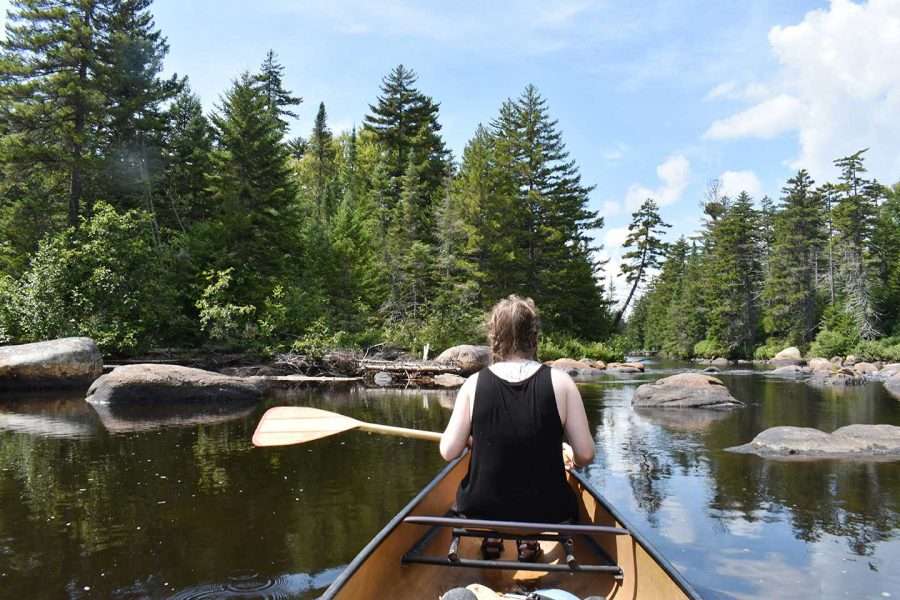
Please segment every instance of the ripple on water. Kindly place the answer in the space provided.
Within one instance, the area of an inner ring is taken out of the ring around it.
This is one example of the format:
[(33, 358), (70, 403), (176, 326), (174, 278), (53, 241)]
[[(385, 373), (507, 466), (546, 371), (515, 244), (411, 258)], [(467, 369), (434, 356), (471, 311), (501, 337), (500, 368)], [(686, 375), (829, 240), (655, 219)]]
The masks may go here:
[(226, 582), (201, 584), (183, 589), (169, 596), (172, 600), (201, 600), (227, 598), (232, 599), (248, 599), (285, 600), (296, 597), (302, 593), (324, 588), (331, 583), (344, 568), (343, 566), (311, 574), (303, 573), (293, 573), (267, 577), (254, 573), (230, 577)]

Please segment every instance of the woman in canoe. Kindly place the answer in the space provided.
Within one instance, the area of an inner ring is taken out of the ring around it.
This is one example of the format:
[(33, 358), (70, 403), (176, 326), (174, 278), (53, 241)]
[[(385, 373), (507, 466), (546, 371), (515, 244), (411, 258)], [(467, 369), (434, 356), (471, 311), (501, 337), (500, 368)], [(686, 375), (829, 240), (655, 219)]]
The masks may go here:
[[(566, 480), (566, 467), (588, 464), (594, 457), (594, 444), (579, 391), (569, 374), (536, 362), (540, 318), (532, 299), (511, 295), (494, 305), (488, 321), (488, 332), (493, 364), (468, 378), (459, 391), (449, 423), (441, 438), (440, 451), (445, 460), (454, 460), (470, 444), (472, 452), (469, 469), (458, 490), (456, 511), (465, 517), (508, 521), (563, 522), (577, 519), (577, 501)], [(536, 542), (519, 542), (519, 560), (534, 560), (540, 552)], [(487, 539), (482, 549), (486, 557), (499, 554), (501, 541)], [(571, 445), (561, 452), (564, 436)]]

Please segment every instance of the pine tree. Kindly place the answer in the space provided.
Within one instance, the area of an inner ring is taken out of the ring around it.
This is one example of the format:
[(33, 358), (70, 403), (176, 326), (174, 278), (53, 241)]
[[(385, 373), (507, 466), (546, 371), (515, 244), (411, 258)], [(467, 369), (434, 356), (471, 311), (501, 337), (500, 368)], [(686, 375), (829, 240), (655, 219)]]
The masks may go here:
[(207, 190), (206, 178), (211, 169), (212, 131), (208, 119), (204, 116), (200, 99), (186, 86), (172, 104), (167, 113), (168, 126), (163, 139), (163, 149), (164, 171), (162, 189), (165, 198), (162, 224), (184, 231), (195, 223), (207, 220), (212, 216), (213, 210)]
[(551, 120), (546, 103), (534, 86), (528, 85), (518, 100), (505, 102), (498, 117), (491, 125), (496, 140), (497, 167), (508, 173), (512, 183), (510, 191), (515, 199), (513, 215), (518, 221), (518, 228), (511, 233), (517, 244), (514, 267), (522, 286), (518, 291), (532, 296), (541, 308), (543, 320), (550, 326), (586, 338), (596, 338), (604, 333), (607, 305), (597, 278), (600, 264), (594, 257), (599, 248), (588, 233), (603, 226), (603, 219), (587, 208), (591, 187), (583, 186), (578, 168), (567, 152), (555, 120)]
[(863, 155), (867, 149), (835, 161), (835, 165), (841, 170), (840, 182), (837, 186), (838, 202), (833, 211), (834, 226), (841, 250), (838, 269), (846, 309), (852, 315), (863, 339), (873, 339), (879, 335), (877, 314), (873, 296), (870, 268), (870, 249), (877, 211), (876, 199), (881, 188), (861, 176), (866, 172)]
[(817, 298), (817, 264), (823, 245), (824, 210), (821, 197), (813, 188), (814, 183), (805, 170), (801, 170), (784, 186), (781, 207), (774, 217), (773, 240), (763, 295), (765, 306), (764, 327), (767, 334), (790, 345), (806, 346), (813, 338), (819, 318)]
[(726, 209), (717, 219), (710, 231), (709, 245), (708, 276), (706, 282), (710, 305), (707, 339), (729, 357), (748, 357), (753, 355), (759, 323), (759, 311), (758, 294), (762, 274), (761, 269), (759, 216), (752, 206), (752, 199), (743, 191), (735, 200), (725, 203)]
[[(155, 186), (163, 168), (161, 150), (166, 127), (166, 114), (161, 106), (177, 95), (183, 83), (175, 75), (167, 80), (160, 79), (168, 44), (156, 26), (149, 9), (152, 0), (104, 0), (104, 8), (98, 17), (105, 37), (97, 49), (102, 59), (102, 68), (97, 75), (99, 85), (104, 95), (102, 132), (103, 180), (101, 184), (102, 196), (124, 208), (142, 207), (155, 218), (152, 222), (156, 227), (157, 209), (154, 202), (157, 195)], [(88, 213), (93, 198), (88, 198)]]
[(370, 105), (370, 114), (365, 117), (365, 127), (374, 133), (385, 154), (385, 163), (390, 184), (390, 209), (400, 199), (401, 181), (408, 167), (410, 153), (415, 152), (427, 158), (427, 168), (422, 175), (427, 187), (433, 195), (443, 187), (445, 179), (449, 173), (449, 154), (440, 135), (441, 126), (438, 121), (439, 105), (415, 87), (417, 76), (415, 72), (401, 64), (396, 67), (382, 80), (381, 93), (374, 105)]
[[(68, 225), (77, 226), (82, 215), (82, 203), (94, 180), (99, 145), (97, 136), (103, 103), (103, 95), (95, 75), (103, 70), (102, 58), (98, 49), (102, 36), (100, 29), (101, 3), (97, 0), (14, 0), (11, 5), (6, 38), (0, 42), (2, 53), (0, 61), (0, 121), (3, 135), (0, 144), (0, 163), (5, 196), (11, 191), (14, 201), (17, 196), (48, 193), (65, 202)], [(27, 243), (32, 250), (38, 239), (30, 239)]]
[(662, 221), (657, 205), (652, 199), (648, 198), (642, 204), (638, 211), (632, 214), (632, 222), (629, 226), (629, 233), (622, 248), (634, 248), (623, 254), (621, 270), (631, 287), (628, 295), (612, 326), (617, 327), (635, 292), (646, 276), (648, 270), (658, 268), (660, 264), (659, 259), (665, 254), (666, 245), (659, 237), (670, 225)]
[(327, 115), (324, 103), (320, 103), (313, 129), (308, 142), (307, 151), (309, 157), (314, 163), (312, 168), (313, 174), (313, 194), (320, 217), (323, 221), (329, 220), (335, 211), (336, 197), (335, 151), (332, 133), (327, 124)]
[(299, 116), (289, 108), (299, 106), (303, 101), (302, 97), (292, 95), (291, 91), (285, 88), (283, 82), (285, 67), (278, 62), (277, 56), (271, 48), (267, 53), (258, 73), (253, 77), (256, 88), (266, 97), (268, 110), (274, 114), (283, 132), (287, 131), (289, 124), (287, 118), (296, 118)]
[(217, 225), (212, 242), (217, 250), (212, 263), (219, 269), (233, 267), (239, 304), (261, 305), (263, 299), (285, 273), (300, 268), (298, 255), (303, 256), (296, 238), (298, 230), (294, 203), (296, 192), (287, 163), (289, 151), (281, 141), (283, 129), (276, 114), (269, 110), (269, 98), (258, 88), (256, 80), (248, 73), (244, 73), (224, 96), (218, 109), (212, 116), (218, 147), (212, 156), (212, 172), (208, 179), (208, 187), (217, 210)]

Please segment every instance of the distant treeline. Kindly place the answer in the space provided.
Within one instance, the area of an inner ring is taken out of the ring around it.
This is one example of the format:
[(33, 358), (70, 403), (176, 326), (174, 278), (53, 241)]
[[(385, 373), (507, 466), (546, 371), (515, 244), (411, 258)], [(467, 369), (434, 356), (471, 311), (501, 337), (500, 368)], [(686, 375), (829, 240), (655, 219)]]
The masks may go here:
[(658, 243), (659, 225), (636, 212), (632, 232), (635, 241), (630, 265), (639, 265), (642, 255), (659, 261), (660, 268), (634, 306), (626, 327), (630, 346), (659, 351), (671, 356), (686, 357), (770, 358), (786, 346), (796, 346), (815, 355), (825, 357), (853, 354), (866, 358), (900, 361), (900, 184), (888, 187), (865, 177), (864, 150), (834, 161), (841, 174), (838, 181), (817, 186), (803, 169), (785, 183), (779, 204), (763, 197), (758, 210), (745, 193), (732, 200), (721, 195), (716, 184), (711, 185), (703, 205), (705, 224), (698, 236), (666, 246)]
[(602, 227), (602, 218), (587, 208), (590, 187), (583, 184), (544, 99), (531, 85), (516, 99), (505, 101), (487, 125), (479, 127), (457, 163), (442, 140), (438, 103), (417, 87), (416, 73), (401, 65), (385, 76), (359, 131), (332, 133), (323, 102), (308, 137), (288, 138), (289, 126), (302, 99), (284, 87), (284, 68), (271, 51), (257, 72), (239, 74), (208, 115), (184, 77), (161, 78), (167, 43), (153, 22), (149, 0), (12, 0), (0, 60), (0, 342), (27, 341), (75, 334), (92, 336), (108, 351), (133, 354), (154, 346), (210, 345), (273, 351), (293, 347), (301, 351), (385, 341), (413, 348), (429, 342), (434, 349), (483, 337), (480, 327), (484, 310), (501, 297), (513, 292), (532, 296), (541, 308), (545, 329), (561, 343), (570, 338), (599, 341), (611, 335), (613, 318), (589, 230)]

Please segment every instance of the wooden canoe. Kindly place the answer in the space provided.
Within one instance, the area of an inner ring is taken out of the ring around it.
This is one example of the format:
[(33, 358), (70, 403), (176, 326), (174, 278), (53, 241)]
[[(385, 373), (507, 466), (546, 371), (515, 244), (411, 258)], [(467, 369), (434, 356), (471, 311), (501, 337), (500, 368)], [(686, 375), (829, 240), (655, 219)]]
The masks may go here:
[[(479, 583), (497, 592), (519, 594), (536, 589), (562, 589), (580, 598), (591, 596), (620, 600), (692, 600), (701, 598), (683, 577), (590, 486), (583, 476), (575, 472), (569, 473), (569, 483), (579, 500), (581, 516), (577, 525), (557, 525), (556, 535), (574, 540), (574, 552), (569, 552), (557, 541), (540, 541), (545, 554), (541, 564), (516, 563), (514, 540), (504, 541), (504, 554), (496, 561), (481, 561), (479, 527), (460, 527), (455, 519), (447, 518), (460, 482), (467, 471), (469, 459), (467, 454), (448, 465), (370, 541), (327, 589), (321, 599), (350, 600), (389, 598), (396, 600), (436, 600), (449, 589)], [(514, 537), (529, 537), (522, 530), (515, 527), (490, 527)], [(553, 537), (548, 530), (530, 531), (530, 536)], [(457, 546), (451, 547), (454, 535), (460, 535)]]

